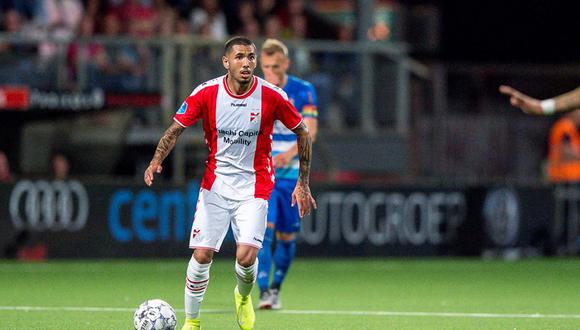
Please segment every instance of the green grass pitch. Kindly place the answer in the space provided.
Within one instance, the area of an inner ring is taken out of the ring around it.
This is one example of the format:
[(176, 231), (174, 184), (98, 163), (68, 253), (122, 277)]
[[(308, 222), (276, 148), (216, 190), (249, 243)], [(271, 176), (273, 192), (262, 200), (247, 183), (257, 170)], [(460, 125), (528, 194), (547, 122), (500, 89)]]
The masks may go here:
[[(257, 330), (283, 329), (580, 329), (580, 259), (541, 259), (512, 262), (484, 261), (477, 259), (370, 259), (366, 258), (336, 259), (299, 259), (294, 263), (282, 291), (284, 311), (257, 311)], [(166, 300), (177, 310), (179, 325), (183, 322), (183, 296), (184, 276), (187, 260), (173, 260), (53, 261), (44, 263), (23, 263), (0, 260), (0, 329), (132, 329), (132, 314), (139, 304), (147, 299), (158, 298)], [(202, 309), (202, 329), (237, 329), (233, 308), (234, 263), (232, 258), (217, 258), (212, 266), (210, 283)], [(257, 303), (257, 290), (254, 290), (254, 303)]]

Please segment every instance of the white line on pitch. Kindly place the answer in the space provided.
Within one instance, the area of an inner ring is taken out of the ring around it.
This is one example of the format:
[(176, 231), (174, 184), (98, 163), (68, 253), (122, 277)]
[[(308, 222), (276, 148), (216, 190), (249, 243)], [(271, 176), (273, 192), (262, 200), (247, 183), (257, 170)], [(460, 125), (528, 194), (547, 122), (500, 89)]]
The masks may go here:
[[(408, 312), (386, 311), (367, 311), (313, 310), (280, 310), (275, 313), (287, 314), (310, 315), (342, 315), (365, 316), (411, 316), (415, 317), (419, 316), (430, 317), (452, 317), (475, 318), (528, 318), (537, 319), (541, 318), (554, 319), (580, 319), (580, 314), (537, 314), (491, 313), (470, 313), (448, 312)], [(60, 311), (93, 312), (133, 312), (136, 308), (110, 307), (68, 307), (24, 306), (0, 306), (0, 311)], [(232, 310), (218, 309), (201, 309), (205, 313), (232, 313)], [(183, 309), (176, 309), (177, 312), (183, 312)]]
[(439, 317), (454, 317), (477, 318), (546, 318), (569, 319), (580, 319), (580, 314), (513, 314), (491, 313), (469, 313), (447, 312), (407, 312), (385, 311), (350, 311), (318, 310), (282, 310), (276, 312), (286, 314), (317, 315), (344, 315), (367, 316), (416, 316)]
[[(27, 312), (34, 311), (58, 311), (81, 312), (134, 312), (137, 308), (111, 307), (79, 307), (61, 306), (57, 307), (37, 306), (0, 306), (0, 311), (23, 311)], [(208, 313), (227, 313), (231, 312), (230, 310), (208, 309), (202, 309), (203, 312)], [(182, 310), (177, 309), (176, 312), (184, 312), (183, 308)]]

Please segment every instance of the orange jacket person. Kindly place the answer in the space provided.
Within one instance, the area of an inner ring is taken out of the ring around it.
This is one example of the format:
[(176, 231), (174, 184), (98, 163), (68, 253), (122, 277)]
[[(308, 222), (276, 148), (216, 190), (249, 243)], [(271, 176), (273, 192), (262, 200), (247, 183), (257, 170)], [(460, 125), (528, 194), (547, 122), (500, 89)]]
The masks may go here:
[(548, 176), (551, 182), (580, 182), (580, 133), (578, 127), (580, 123), (580, 110), (575, 110), (557, 121), (552, 128), (550, 133), (549, 142), (548, 169)]

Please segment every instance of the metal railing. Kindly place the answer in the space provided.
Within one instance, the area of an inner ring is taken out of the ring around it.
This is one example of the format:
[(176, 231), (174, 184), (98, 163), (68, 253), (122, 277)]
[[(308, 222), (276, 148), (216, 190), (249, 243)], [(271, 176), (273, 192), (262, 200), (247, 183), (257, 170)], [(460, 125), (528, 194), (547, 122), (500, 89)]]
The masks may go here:
[[(99, 36), (89, 39), (64, 40), (60, 39), (30, 38), (5, 34), (0, 34), (0, 43), (11, 44), (12, 51), (0, 53), (0, 84), (22, 84), (44, 90), (86, 90), (97, 88), (114, 91), (138, 92), (146, 90), (161, 93), (163, 101), (158, 110), (160, 120), (150, 125), (145, 133), (127, 134), (135, 143), (154, 144), (170, 121), (178, 106), (198, 84), (225, 73), (221, 63), (224, 42), (188, 37), (137, 39), (128, 37), (110, 38)], [(370, 138), (386, 134), (406, 136), (410, 129), (411, 77), (418, 77), (421, 81), (429, 83), (430, 75), (428, 68), (408, 57), (406, 48), (403, 44), (372, 42), (302, 41), (287, 41), (290, 51), (292, 63), (290, 72), (313, 83), (318, 95), (320, 129), (323, 136), (339, 135), (347, 133)], [(183, 181), (185, 177), (185, 151), (188, 146), (201, 141), (199, 132), (194, 132), (185, 142), (178, 145), (173, 153), (173, 176), (176, 181)], [(51, 43), (54, 53), (48, 57), (37, 53), (38, 46)], [(327, 164), (333, 158), (324, 156), (324, 138), (319, 141), (322, 156)], [(107, 65), (103, 65), (103, 59), (94, 55), (99, 50), (108, 60)], [(258, 48), (263, 40), (256, 40)], [(261, 74), (258, 67), (256, 74)]]
[[(187, 37), (140, 39), (125, 37), (114, 38), (100, 37), (72, 40), (25, 38), (0, 33), (0, 43), (10, 43), (15, 51), (0, 53), (0, 83), (22, 83), (45, 89), (75, 89), (84, 90), (96, 87), (155, 90), (163, 95), (163, 117), (166, 125), (176, 108), (177, 103), (184, 99), (197, 84), (224, 73), (221, 63), (223, 42)], [(291, 72), (307, 80), (312, 80), (318, 91), (323, 125), (334, 131), (357, 130), (371, 135), (385, 129), (405, 133), (409, 129), (410, 76), (414, 75), (429, 80), (428, 68), (408, 58), (406, 46), (399, 44), (368, 42), (303, 41), (287, 41), (293, 61)], [(134, 87), (128, 82), (124, 86), (121, 81), (113, 82), (115, 74), (100, 81), (95, 76), (108, 76), (95, 62), (90, 53), (101, 47), (111, 57), (122, 56), (144, 67), (141, 74), (129, 73), (117, 79), (134, 78)], [(44, 58), (33, 51), (39, 44), (52, 44), (55, 50), (51, 57)], [(16, 62), (27, 62), (26, 69), (28, 74), (13, 74)], [(382, 100), (383, 88), (388, 87), (394, 99)], [(77, 56), (71, 59), (71, 44), (76, 50)], [(377, 122), (376, 118), (382, 117), (389, 119)]]

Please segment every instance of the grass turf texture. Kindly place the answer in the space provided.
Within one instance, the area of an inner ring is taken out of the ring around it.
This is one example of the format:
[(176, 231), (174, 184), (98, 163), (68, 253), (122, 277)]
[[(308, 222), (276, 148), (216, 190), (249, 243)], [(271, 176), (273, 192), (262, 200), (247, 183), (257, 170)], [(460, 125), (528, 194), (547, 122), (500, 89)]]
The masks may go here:
[[(282, 290), (284, 312), (261, 311), (257, 313), (257, 329), (515, 329), (580, 329), (580, 259), (545, 259), (513, 262), (485, 261), (473, 259), (297, 259)], [(94, 261), (54, 261), (46, 263), (26, 263), (0, 261), (0, 329), (132, 329), (132, 314), (140, 303), (148, 299), (159, 298), (166, 300), (176, 309), (180, 327), (183, 321), (183, 297), (184, 273), (187, 264), (185, 260)], [(235, 283), (233, 258), (215, 259), (211, 272), (211, 278), (202, 309), (202, 329), (237, 329), (233, 307), (233, 290)], [(426, 312), (422, 315), (374, 315), (308, 314), (319, 311), (408, 312)], [(14, 306), (34, 306), (55, 308), (55, 310), (16, 310)], [(110, 310), (60, 310), (61, 307), (102, 307)], [(493, 317), (472, 315), (472, 313), (491, 313)], [(253, 302), (258, 301), (256, 288)], [(542, 314), (536, 318), (529, 314)]]

